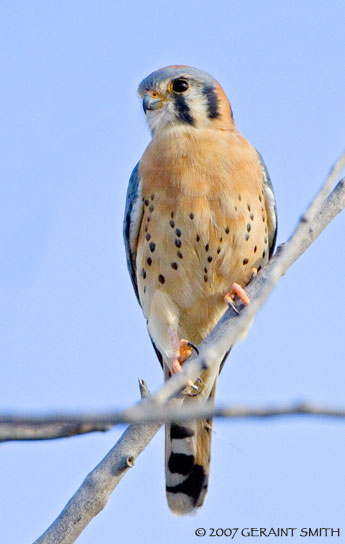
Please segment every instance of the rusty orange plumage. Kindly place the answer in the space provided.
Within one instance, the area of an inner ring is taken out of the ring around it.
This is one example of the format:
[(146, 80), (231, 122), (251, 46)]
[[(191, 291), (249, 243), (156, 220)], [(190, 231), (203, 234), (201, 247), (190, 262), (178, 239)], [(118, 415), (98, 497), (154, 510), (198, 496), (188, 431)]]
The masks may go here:
[[(234, 283), (243, 288), (249, 281), (253, 270), (259, 270), (267, 261), (273, 249), (276, 235), (276, 216), (274, 194), (261, 156), (238, 131), (234, 123), (230, 104), (222, 88), (211, 76), (194, 68), (179, 66), (161, 69), (147, 77), (138, 88), (153, 137), (134, 172), (128, 193), (125, 222), (125, 239), (132, 281), (147, 320), (149, 333), (163, 366), (166, 378), (178, 368), (178, 344), (179, 340), (186, 339), (193, 344), (199, 344), (218, 322), (227, 307), (224, 297)], [(202, 504), (207, 489), (212, 422), (200, 421), (186, 425), (166, 425), (166, 463), (168, 504), (178, 514), (190, 512)], [(214, 397), (219, 368), (214, 374), (203, 373), (190, 395), (180, 402), (203, 402)]]

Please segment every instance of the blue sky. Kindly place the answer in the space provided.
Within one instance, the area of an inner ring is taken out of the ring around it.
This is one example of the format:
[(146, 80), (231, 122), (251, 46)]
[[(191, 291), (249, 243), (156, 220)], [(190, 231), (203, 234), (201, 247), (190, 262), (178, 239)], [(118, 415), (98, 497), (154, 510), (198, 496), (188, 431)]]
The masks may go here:
[[(0, 256), (0, 333), (1, 357), (0, 410), (7, 411), (99, 410), (125, 407), (138, 400), (137, 377), (144, 377), (153, 391), (161, 384), (162, 374), (154, 354), (127, 274), (122, 238), (122, 220), (128, 176), (150, 140), (136, 87), (149, 72), (169, 64), (189, 64), (208, 71), (219, 80), (229, 97), (239, 129), (263, 154), (274, 184), (279, 212), (279, 242), (284, 241), (344, 146), (344, 32), (345, 4), (340, 0), (242, 1), (147, 2), (3, 0), (0, 7), (1, 113)], [(206, 503), (195, 517), (177, 518), (168, 511), (164, 497), (163, 432), (158, 434), (114, 493), (108, 505), (79, 538), (79, 543), (110, 542), (174, 543), (200, 541), (193, 533), (197, 527), (341, 527), (345, 535), (344, 511), (345, 445), (344, 424), (339, 421), (294, 418), (259, 422), (217, 421), (214, 430), (211, 483)], [(339, 216), (285, 276), (256, 319), (245, 342), (235, 347), (219, 379), (217, 402), (247, 405), (269, 405), (303, 400), (344, 407), (344, 315), (344, 216)], [(11, 544), (31, 542), (50, 524), (87, 474), (107, 452), (124, 429), (118, 428), (108, 433), (43, 443), (1, 444), (0, 504), (2, 541)]]

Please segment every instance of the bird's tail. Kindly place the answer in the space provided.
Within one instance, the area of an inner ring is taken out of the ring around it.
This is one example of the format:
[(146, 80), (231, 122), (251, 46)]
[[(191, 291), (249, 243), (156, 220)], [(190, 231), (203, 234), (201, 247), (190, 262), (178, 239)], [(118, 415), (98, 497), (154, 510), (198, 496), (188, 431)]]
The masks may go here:
[[(207, 492), (210, 466), (210, 459), (213, 419), (203, 419), (201, 420), (166, 424), (165, 431), (165, 454), (166, 488), (167, 499), (169, 507), (175, 514), (182, 515), (194, 512), (196, 508), (202, 506)], [(214, 401), (217, 377), (216, 377), (207, 398), (202, 395), (194, 397), (185, 397), (181, 402), (181, 406), (196, 402)]]

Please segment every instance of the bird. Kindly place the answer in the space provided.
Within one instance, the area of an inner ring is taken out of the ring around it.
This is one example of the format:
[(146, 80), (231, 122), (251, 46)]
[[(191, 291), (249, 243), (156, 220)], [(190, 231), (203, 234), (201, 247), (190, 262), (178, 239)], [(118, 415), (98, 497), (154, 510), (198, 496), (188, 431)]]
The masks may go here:
[[(149, 335), (167, 380), (181, 369), (185, 361), (215, 326), (230, 304), (236, 311), (235, 301), (237, 296), (245, 304), (250, 303), (244, 288), (268, 261), (274, 250), (277, 233), (277, 210), (273, 188), (263, 157), (240, 133), (235, 124), (231, 105), (221, 85), (208, 73), (190, 66), (174, 65), (155, 70), (140, 83), (138, 90), (152, 138), (130, 177), (126, 199), (124, 223), (124, 239), (128, 269), (136, 296), (145, 316)], [(212, 419), (167, 424), (165, 428), (165, 454), (166, 494), (169, 508), (177, 515), (191, 514), (203, 504), (208, 487), (212, 428)], [(180, 406), (196, 403), (214, 402), (217, 378), (226, 358), (227, 352), (213, 371), (203, 371), (196, 382), (187, 384), (185, 394), (181, 395)]]

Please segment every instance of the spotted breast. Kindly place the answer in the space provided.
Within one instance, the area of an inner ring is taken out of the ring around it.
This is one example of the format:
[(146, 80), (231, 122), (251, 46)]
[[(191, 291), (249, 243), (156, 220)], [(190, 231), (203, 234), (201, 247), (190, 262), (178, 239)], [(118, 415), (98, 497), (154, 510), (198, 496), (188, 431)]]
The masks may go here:
[(180, 336), (198, 344), (214, 326), (226, 309), (224, 296), (234, 281), (243, 286), (249, 281), (252, 268), (260, 268), (268, 259), (268, 228), (261, 168), (257, 153), (237, 131), (221, 133), (221, 146), (206, 128), (196, 134), (185, 129), (183, 134), (173, 134), (152, 142), (144, 154), (140, 164), (140, 173), (144, 211), (139, 237), (137, 263), (139, 295), (152, 337), (159, 350), (169, 359), (172, 355), (168, 330), (171, 325), (176, 326)]

